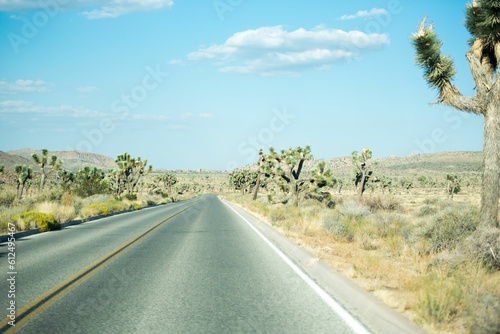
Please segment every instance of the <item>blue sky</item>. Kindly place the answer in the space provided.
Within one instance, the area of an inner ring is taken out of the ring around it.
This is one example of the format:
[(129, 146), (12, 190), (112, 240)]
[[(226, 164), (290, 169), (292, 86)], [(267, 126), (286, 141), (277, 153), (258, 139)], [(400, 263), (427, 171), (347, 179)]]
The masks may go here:
[(455, 83), (464, 95), (474, 95), (474, 85), (465, 56), (469, 35), (463, 24), (466, 1), (399, 0), (315, 1), (214, 0), (199, 2), (191, 0), (78, 0), (14, 0), (0, 2), (0, 150), (6, 151), (24, 148), (89, 151), (114, 157), (125, 152), (148, 160), (157, 169), (230, 169), (255, 162), (259, 148), (283, 148), (310, 145), (315, 158), (347, 157), (353, 150), (372, 149), (375, 157), (446, 151), (482, 151), (483, 119), (435, 104), (436, 92), (429, 88), (422, 77), (422, 70), (415, 65), (410, 38), (424, 16), (428, 16), (443, 42), (443, 51), (454, 58), (457, 71)]

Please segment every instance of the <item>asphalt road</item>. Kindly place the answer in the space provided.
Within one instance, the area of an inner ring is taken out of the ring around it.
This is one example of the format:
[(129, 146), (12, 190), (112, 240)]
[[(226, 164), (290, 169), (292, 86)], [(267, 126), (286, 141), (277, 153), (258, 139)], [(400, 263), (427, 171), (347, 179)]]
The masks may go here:
[[(365, 332), (364, 327), (344, 312), (339, 315), (320, 291), (309, 282), (263, 239), (249, 223), (215, 196), (206, 196), (197, 199), (101, 219), (53, 232), (28, 237), (16, 241), (16, 326), (2, 328), (21, 333), (359, 333)], [(3, 278), (0, 283), (1, 309), (7, 316), (9, 282)], [(1, 244), (0, 255), (2, 278), (9, 271), (7, 265), (7, 244)]]

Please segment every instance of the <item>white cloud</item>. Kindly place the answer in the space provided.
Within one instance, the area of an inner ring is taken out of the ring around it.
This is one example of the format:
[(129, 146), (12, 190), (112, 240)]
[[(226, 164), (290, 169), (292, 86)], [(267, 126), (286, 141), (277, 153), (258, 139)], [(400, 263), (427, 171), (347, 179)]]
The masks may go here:
[(327, 69), (337, 62), (345, 60), (356, 59), (363, 53), (383, 48), (389, 44), (389, 37), (385, 34), (369, 34), (359, 31), (346, 31), (335, 29), (331, 29), (321, 26), (311, 30), (301, 28), (293, 31), (287, 31), (281, 26), (273, 26), (244, 31), (235, 33), (222, 44), (217, 44), (206, 47), (201, 47), (196, 51), (187, 55), (190, 60), (200, 60), (205, 59), (214, 60), (221, 72), (252, 73), (268, 74), (291, 73), (301, 70), (320, 69)]
[(348, 15), (344, 15), (339, 18), (341, 20), (351, 20), (359, 18), (369, 18), (375, 16), (383, 15), (387, 15), (388, 13), (385, 9), (381, 8), (373, 8), (370, 10), (361, 10), (357, 12), (354, 14)]
[(126, 14), (133, 12), (142, 11), (154, 11), (163, 9), (169, 7), (173, 7), (173, 0), (112, 0), (110, 1), (103, 1), (102, 0), (103, 4), (101, 8), (83, 12), (82, 14), (89, 19), (114, 18)]
[(204, 112), (206, 113), (201, 113), (197, 116), (199, 116), (199, 118), (206, 119), (213, 118), (213, 114), (209, 113), (208, 113)]
[[(89, 0), (67, 1), (45, 1), (23, 0), (14, 0), (8, 1), (4, 0), (0, 0), (0, 12), (7, 11), (44, 10), (51, 13), (63, 10), (83, 10), (82, 15), (89, 19), (114, 18), (129, 13), (141, 11), (154, 11), (172, 7), (174, 3), (173, 0)], [(11, 16), (11, 18), (16, 18), (16, 16)]]
[(169, 61), (168, 60), (168, 64), (173, 65), (184, 66), (185, 64), (182, 60), (178, 59), (173, 59)]
[(97, 111), (80, 106), (61, 105), (57, 106), (46, 106), (34, 103), (30, 101), (22, 100), (7, 100), (5, 101), (0, 101), (0, 115), (14, 115), (26, 117), (26, 115), (40, 117), (38, 118), (57, 117), (76, 118), (85, 119), (92, 121), (99, 120), (104, 118), (115, 121), (132, 123), (137, 122), (147, 122), (148, 124), (159, 123), (171, 123), (175, 121), (188, 121), (196, 119), (206, 119), (214, 117), (209, 113), (201, 113), (197, 114), (191, 113), (186, 113), (176, 117), (173, 117), (167, 114), (158, 114), (131, 112), (125, 116)]
[(98, 88), (94, 86), (80, 86), (82, 87), (78, 87), (76, 90), (80, 95), (80, 97), (88, 97), (92, 95), (94, 93), (98, 91)]
[(0, 80), (0, 93), (5, 95), (10, 94), (35, 93), (47, 92), (48, 90), (47, 86), (45, 82), (41, 80), (26, 80), (20, 79), (13, 82), (11, 82)]
[(53, 116), (86, 117), (101, 117), (106, 114), (100, 112), (82, 107), (78, 107), (66, 105), (54, 106), (45, 106), (34, 104), (33, 102), (21, 100), (7, 100), (0, 102), (0, 113), (8, 114), (31, 113), (37, 114), (48, 117)]

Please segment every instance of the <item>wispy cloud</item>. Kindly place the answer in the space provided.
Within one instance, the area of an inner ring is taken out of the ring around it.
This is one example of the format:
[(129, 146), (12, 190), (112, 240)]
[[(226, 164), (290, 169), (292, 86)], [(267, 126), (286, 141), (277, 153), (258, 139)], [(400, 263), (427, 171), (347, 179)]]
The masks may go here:
[(169, 61), (168, 60), (168, 64), (173, 65), (184, 66), (185, 64), (182, 60), (178, 59), (173, 59)]
[[(68, 1), (48, 1), (18, 0), (4, 1), (0, 0), (0, 12), (4, 11), (9, 11), (14, 12), (18, 11), (47, 9), (53, 11), (54, 9), (59, 10), (83, 10), (82, 15), (89, 19), (113, 18), (134, 12), (145, 11), (155, 11), (167, 8), (172, 7), (174, 3), (173, 0), (90, 0)], [(15, 16), (10, 17), (15, 18)]]
[(81, 86), (76, 89), (77, 92), (79, 93), (80, 97), (84, 97), (85, 98), (90, 96), (94, 93), (98, 91), (98, 88), (94, 86)]
[(213, 118), (213, 114), (209, 113), (199, 113), (197, 114), (188, 112), (180, 115), (180, 119), (183, 120), (190, 120), (199, 118), (200, 119), (208, 119)]
[(83, 107), (77, 107), (68, 105), (52, 106), (45, 106), (36, 104), (30, 101), (20, 100), (7, 100), (0, 102), (0, 113), (5, 114), (20, 114), (31, 113), (46, 117), (56, 116), (77, 117), (101, 117), (106, 114)]
[(20, 79), (13, 82), (11, 82), (0, 80), (0, 94), (7, 95), (12, 94), (35, 93), (40, 93), (48, 91), (47, 85), (44, 81), (40, 80), (26, 80)]
[(94, 110), (81, 106), (62, 105), (56, 106), (48, 106), (32, 103), (34, 102), (23, 100), (8, 100), (4, 101), (0, 101), (0, 116), (21, 117), (35, 117), (39, 118), (62, 117), (69, 119), (79, 118), (88, 121), (100, 120), (104, 118), (126, 123), (143, 122), (150, 124), (166, 123), (168, 125), (172, 125), (173, 123), (186, 122), (196, 119), (209, 119), (214, 117), (211, 113), (186, 113), (178, 115), (159, 114), (149, 113), (130, 113), (123, 117), (123, 115), (118, 115)]
[(312, 30), (307, 30), (302, 28), (292, 31), (287, 31), (281, 26), (272, 26), (238, 32), (229, 37), (223, 44), (216, 44), (206, 47), (201, 47), (196, 51), (187, 55), (190, 60), (213, 60), (221, 72), (271, 74), (290, 73), (312, 69), (323, 70), (338, 62), (357, 58), (363, 53), (383, 48), (389, 44), (389, 37), (385, 34), (369, 34), (359, 31), (347, 31), (318, 27)]
[(112, 0), (110, 1), (101, 1), (104, 3), (101, 8), (95, 9), (90, 11), (86, 11), (82, 13), (86, 18), (90, 19), (113, 18), (126, 14), (133, 12), (144, 11), (154, 11), (159, 10), (173, 6), (173, 0)]
[(374, 16), (385, 15), (389, 13), (384, 9), (382, 8), (373, 8), (369, 10), (361, 10), (353, 14), (348, 15), (344, 15), (339, 18), (341, 20), (351, 20), (361, 18), (370, 18)]

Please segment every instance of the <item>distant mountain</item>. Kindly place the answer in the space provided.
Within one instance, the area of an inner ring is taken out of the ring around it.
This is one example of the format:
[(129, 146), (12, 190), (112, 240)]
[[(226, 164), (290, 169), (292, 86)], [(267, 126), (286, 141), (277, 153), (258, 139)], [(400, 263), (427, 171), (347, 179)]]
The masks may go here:
[[(49, 151), (49, 156), (55, 155), (58, 159), (62, 161), (62, 168), (67, 170), (76, 171), (86, 166), (91, 167), (95, 167), (106, 170), (111, 169), (115, 169), (118, 167), (113, 159), (103, 155), (79, 151)], [(6, 152), (0, 152), (0, 165), (5, 165), (5, 168), (9, 170), (13, 169), (16, 164), (20, 164), (33, 165), (35, 168), (35, 164), (31, 156), (34, 152), (41, 156), (41, 150), (28, 149), (24, 149)]]

